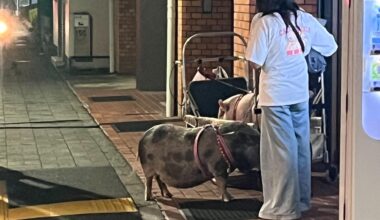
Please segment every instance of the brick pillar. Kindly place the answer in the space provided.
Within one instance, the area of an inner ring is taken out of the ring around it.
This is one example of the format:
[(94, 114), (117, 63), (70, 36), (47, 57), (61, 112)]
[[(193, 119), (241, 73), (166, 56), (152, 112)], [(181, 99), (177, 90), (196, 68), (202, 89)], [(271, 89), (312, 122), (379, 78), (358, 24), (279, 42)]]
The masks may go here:
[[(256, 0), (234, 0), (234, 32), (235, 32), (243, 36), (247, 41), (249, 34), (250, 23), (255, 13), (256, 9)], [(297, 3), (305, 10), (315, 15), (317, 14), (317, 0), (296, 0)], [(244, 48), (240, 40), (235, 38), (234, 41), (234, 54), (242, 56), (244, 53)], [(244, 66), (244, 62), (234, 62), (234, 71), (235, 75), (245, 75)]]
[[(178, 0), (178, 16), (177, 14), (178, 22), (177, 43), (178, 47), (177, 53), (178, 60), (182, 60), (182, 47), (186, 40), (193, 34), (202, 32), (221, 31), (233, 31), (232, 19), (233, 15), (232, 8), (232, 1), (222, 0), (212, 0), (212, 13), (202, 13), (202, 0)], [(186, 83), (190, 82), (196, 71), (196, 64), (190, 62), (199, 57), (209, 57), (225, 55), (232, 55), (233, 41), (231, 37), (217, 38), (213, 38), (198, 38), (192, 41), (188, 46), (186, 52), (186, 61), (189, 65), (186, 66)], [(182, 93), (182, 75), (181, 68), (178, 69), (178, 90), (180, 95)], [(231, 72), (232, 64), (224, 63), (224, 67)], [(219, 63), (212, 63), (208, 66), (216, 67)], [(179, 103), (181, 103), (182, 97), (178, 96)]]
[[(248, 40), (250, 24), (256, 10), (256, 0), (234, 0), (234, 32), (243, 36), (246, 41)], [(235, 56), (243, 56), (245, 52), (245, 47), (243, 43), (240, 39), (236, 38), (234, 40), (234, 52)], [(247, 74), (244, 68), (245, 63), (237, 60), (234, 64), (234, 71), (235, 75), (246, 76)]]
[(116, 0), (116, 29), (116, 48), (115, 52), (116, 54), (117, 60), (116, 64), (117, 66), (116, 70), (120, 73), (130, 73), (135, 74), (136, 70), (136, 0)]

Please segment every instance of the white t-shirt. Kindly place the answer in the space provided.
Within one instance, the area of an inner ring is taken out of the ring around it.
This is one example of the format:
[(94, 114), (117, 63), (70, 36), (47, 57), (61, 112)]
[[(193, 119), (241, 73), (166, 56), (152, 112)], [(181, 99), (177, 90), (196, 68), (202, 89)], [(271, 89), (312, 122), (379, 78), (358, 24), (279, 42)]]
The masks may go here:
[[(303, 54), (301, 46), (295, 34), (292, 30), (290, 26), (286, 30), (286, 26), (280, 15), (276, 13), (262, 17), (260, 12), (252, 19), (248, 44), (245, 58), (263, 67), (260, 77), (259, 105), (264, 106), (270, 106), (289, 105), (307, 101), (309, 98), (307, 65), (304, 56), (310, 52), (311, 47), (325, 56), (331, 56), (337, 49), (337, 45), (333, 36), (310, 14), (302, 11), (298, 11), (297, 24), (301, 29), (300, 34), (303, 40), (305, 47), (305, 51)], [(294, 25), (294, 16), (292, 15), (291, 19)]]

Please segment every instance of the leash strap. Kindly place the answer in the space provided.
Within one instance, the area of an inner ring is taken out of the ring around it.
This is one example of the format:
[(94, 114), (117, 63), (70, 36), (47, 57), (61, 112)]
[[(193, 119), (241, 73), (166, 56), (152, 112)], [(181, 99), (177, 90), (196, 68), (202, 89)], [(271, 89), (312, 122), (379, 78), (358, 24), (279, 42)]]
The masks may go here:
[(203, 132), (207, 129), (211, 127), (214, 131), (216, 135), (217, 144), (220, 152), (228, 167), (228, 172), (232, 171), (236, 166), (236, 163), (229, 148), (226, 143), (221, 134), (218, 128), (210, 124), (203, 126), (202, 128), (197, 134), (194, 142), (193, 151), (195, 160), (198, 166), (202, 172), (205, 176), (211, 177), (213, 176), (207, 169), (200, 159), (199, 154), (199, 140)]
[(254, 123), (254, 125), (259, 132), (260, 130), (259, 117), (258, 115), (262, 113), (261, 109), (259, 108), (258, 107), (259, 86), (259, 80), (261, 72), (261, 68), (253, 71), (255, 71), (255, 82), (254, 99), (254, 109), (253, 107), (254, 114), (256, 118), (256, 123)]
[(259, 83), (260, 79), (259, 81), (261, 70), (261, 68), (257, 70), (255, 70), (255, 89), (254, 94), (255, 92), (254, 99), (255, 99), (254, 112), (256, 115), (261, 114), (261, 109), (258, 108), (258, 104), (259, 88)]
[(230, 172), (236, 167), (236, 163), (229, 148), (226, 143), (217, 127), (213, 126), (213, 127), (215, 131), (219, 149), (222, 155), (228, 166), (228, 172)]
[(202, 172), (205, 176), (211, 177), (213, 176), (205, 167), (205, 166), (200, 159), (199, 154), (199, 140), (201, 136), (206, 129), (213, 126), (209, 125), (207, 125), (203, 127), (202, 128), (197, 134), (195, 139), (193, 148), (194, 148), (193, 152), (194, 154), (194, 158), (198, 166)]

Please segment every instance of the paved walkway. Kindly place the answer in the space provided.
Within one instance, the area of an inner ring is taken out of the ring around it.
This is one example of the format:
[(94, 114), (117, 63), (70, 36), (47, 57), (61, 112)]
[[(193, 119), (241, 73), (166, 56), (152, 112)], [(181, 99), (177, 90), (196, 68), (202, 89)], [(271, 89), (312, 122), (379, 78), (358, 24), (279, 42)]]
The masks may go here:
[[(143, 136), (143, 131), (117, 131), (114, 125), (118, 122), (128, 122), (132, 123), (137, 120), (155, 120), (164, 119), (165, 107), (163, 103), (165, 99), (165, 92), (143, 92), (135, 89), (135, 80), (133, 76), (109, 75), (95, 75), (89, 76), (84, 75), (68, 74), (66, 78), (74, 91), (87, 109), (99, 124), (105, 133), (143, 181), (145, 180), (139, 161), (136, 161), (136, 157), (139, 139)], [(257, 177), (255, 173), (251, 173), (251, 175), (243, 175), (236, 172), (229, 180), (229, 192), (234, 196), (235, 200), (227, 204), (219, 201), (219, 193), (217, 187), (209, 182), (200, 185), (192, 188), (184, 189), (177, 189), (169, 186), (170, 192), (174, 195), (173, 199), (166, 199), (161, 197), (156, 182), (153, 183), (153, 192), (160, 207), (167, 219), (201, 219), (205, 220), (218, 219), (258, 219), (257, 214), (261, 204), (262, 195), (256, 181)], [(320, 180), (315, 179), (313, 186), (314, 190), (313, 209), (305, 214), (303, 219), (333, 220), (338, 218), (338, 198), (336, 185), (328, 184)], [(126, 101), (95, 102), (92, 97), (122, 97), (132, 97), (133, 99)]]
[[(10, 214), (15, 215), (21, 212), (11, 209), (53, 202), (67, 202), (94, 199), (106, 199), (133, 198), (132, 206), (137, 206), (140, 214), (129, 210), (129, 213), (103, 216), (99, 219), (118, 219), (123, 218), (140, 219), (164, 219), (155, 202), (144, 202), (143, 197), (143, 185), (131, 167), (101, 130), (62, 78), (53, 68), (48, 57), (38, 54), (38, 49), (32, 47), (26, 39), (20, 39), (16, 44), (9, 48), (3, 48), (0, 59), (3, 63), (0, 67), (0, 159), (0, 180), (4, 182), (4, 188), (8, 193), (9, 203), (5, 208)], [(46, 194), (44, 201), (40, 201), (35, 193)], [(99, 217), (89, 215), (88, 219), (95, 219)], [(55, 194), (53, 188), (60, 189)], [(115, 212), (125, 212), (116, 208)], [(0, 194), (3, 192), (0, 181)], [(48, 197), (62, 198), (61, 200)], [(24, 191), (24, 195), (17, 194)]]
[[(130, 122), (138, 120), (163, 119), (164, 105), (164, 93), (144, 92), (135, 90), (135, 82), (133, 77), (113, 75), (92, 75), (58, 74), (49, 63), (49, 57), (39, 55), (36, 50), (23, 44), (28, 42), (20, 42), (18, 47), (3, 51), (4, 66), (0, 73), (1, 90), (0, 121), (0, 164), (3, 168), (0, 172), (1, 180), (6, 181), (5, 185), (8, 191), (10, 213), (23, 214), (27, 211), (17, 209), (41, 204), (94, 199), (116, 199), (132, 197), (140, 215), (126, 213), (129, 216), (108, 215), (87, 215), (89, 219), (165, 219), (214, 219), (257, 219), (257, 213), (260, 206), (261, 194), (255, 182), (255, 175), (244, 176), (237, 173), (231, 178), (229, 190), (236, 200), (227, 204), (218, 201), (219, 195), (217, 188), (209, 182), (190, 189), (169, 188), (174, 195), (174, 200), (161, 199), (156, 183), (153, 190), (158, 202), (144, 202), (143, 197), (143, 185), (144, 177), (139, 163), (136, 159), (137, 143), (144, 131), (124, 132), (117, 132), (112, 125), (116, 122)], [(320, 181), (314, 187), (313, 210), (305, 214), (304, 219), (337, 219), (337, 197), (335, 192), (329, 194), (328, 185)], [(95, 102), (90, 99), (94, 96), (130, 96), (136, 99), (131, 101)], [(0, 180), (0, 197), (4, 191)], [(2, 205), (0, 201), (0, 214)]]

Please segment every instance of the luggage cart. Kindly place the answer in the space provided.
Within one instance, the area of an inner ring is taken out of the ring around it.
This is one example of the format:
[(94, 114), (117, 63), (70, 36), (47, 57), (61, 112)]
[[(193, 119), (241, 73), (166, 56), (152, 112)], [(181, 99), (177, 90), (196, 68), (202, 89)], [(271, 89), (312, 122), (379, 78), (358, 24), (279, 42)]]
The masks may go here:
[(308, 64), (309, 76), (309, 90), (313, 92), (315, 95), (310, 101), (310, 133), (312, 157), (312, 175), (316, 177), (323, 177), (330, 182), (337, 180), (338, 172), (337, 166), (331, 163), (329, 151), (327, 147), (326, 109), (325, 96), (325, 88), (324, 75), (327, 64), (325, 58), (319, 53), (313, 50), (312, 49), (306, 59)]
[(245, 76), (241, 77), (232, 77), (221, 79), (217, 79), (196, 81), (192, 81), (187, 85), (186, 81), (187, 77), (186, 66), (188, 62), (185, 55), (190, 42), (197, 38), (229, 37), (237, 37), (246, 49), (247, 43), (241, 35), (233, 32), (206, 32), (204, 33), (198, 33), (193, 35), (187, 39), (183, 46), (182, 55), (182, 88), (184, 96), (182, 110), (182, 115), (187, 126), (195, 127), (210, 123), (217, 123), (223, 121), (217, 119), (218, 109), (219, 108), (218, 101), (220, 99), (226, 99), (234, 95), (249, 93), (253, 88), (252, 77), (248, 61), (242, 56), (235, 56), (231, 55), (227, 56), (207, 57), (198, 58), (192, 62), (197, 62), (199, 69), (203, 63), (216, 62), (221, 63), (227, 61), (241, 61), (245, 63), (244, 68)]
[[(207, 32), (193, 35), (184, 42), (182, 54), (182, 86), (184, 97), (182, 109), (182, 116), (184, 121), (188, 127), (196, 127), (211, 123), (218, 124), (228, 122), (228, 120), (217, 119), (218, 109), (218, 99), (223, 100), (237, 94), (243, 94), (254, 91), (252, 70), (250, 70), (248, 61), (244, 57), (234, 56), (226, 56), (199, 58), (193, 61), (198, 63), (198, 67), (204, 63), (242, 60), (245, 64), (245, 77), (234, 77), (223, 79), (192, 81), (187, 85), (186, 80), (186, 67), (187, 61), (185, 54), (188, 45), (194, 38), (211, 37), (218, 37), (235, 36), (239, 38), (246, 49), (247, 44), (242, 36), (233, 32)], [(310, 111), (312, 166), (318, 168), (314, 170), (313, 176), (325, 177), (329, 181), (335, 180), (338, 174), (337, 168), (330, 164), (329, 152), (327, 148), (326, 137), (326, 120), (324, 74), (327, 65), (324, 57), (317, 52), (312, 50), (306, 59), (309, 66), (310, 88), (316, 95), (311, 99), (310, 106)]]

